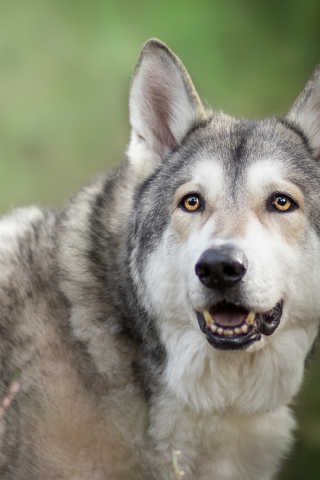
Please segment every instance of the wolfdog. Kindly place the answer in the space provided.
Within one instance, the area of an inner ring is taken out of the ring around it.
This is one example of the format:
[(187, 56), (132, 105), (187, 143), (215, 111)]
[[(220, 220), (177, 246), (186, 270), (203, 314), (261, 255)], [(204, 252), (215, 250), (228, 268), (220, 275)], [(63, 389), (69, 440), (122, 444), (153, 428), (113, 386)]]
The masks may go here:
[(34, 207), (16, 210), (0, 221), (0, 369), (0, 472), (2, 480), (155, 480), (171, 478), (172, 450), (180, 450), (179, 467), (187, 479), (208, 480), (272, 480), (290, 448), (295, 422), (289, 407), (302, 382), (305, 364), (317, 336), (320, 313), (320, 66), (286, 116), (256, 121), (239, 120), (205, 109), (183, 64), (165, 44), (153, 39), (144, 44), (132, 81), (129, 106), (132, 131), (126, 161), (110, 173), (99, 176), (72, 198), (66, 207), (55, 211)]

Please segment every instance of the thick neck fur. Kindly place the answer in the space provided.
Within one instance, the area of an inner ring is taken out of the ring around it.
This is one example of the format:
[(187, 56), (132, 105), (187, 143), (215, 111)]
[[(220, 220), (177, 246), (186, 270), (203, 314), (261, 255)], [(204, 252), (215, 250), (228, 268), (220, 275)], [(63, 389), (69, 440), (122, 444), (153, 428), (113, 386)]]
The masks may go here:
[[(129, 244), (128, 239), (134, 202), (135, 184), (132, 180), (133, 173), (131, 167), (126, 162), (111, 173), (101, 178), (99, 183), (95, 182), (82, 190), (68, 206), (61, 229), (58, 252), (61, 266), (61, 286), (71, 305), (71, 328), (76, 339), (84, 344), (91, 355), (100, 374), (115, 377), (116, 373), (111, 371), (116, 364), (120, 371), (123, 367), (138, 382), (147, 397), (156, 387), (153, 381), (155, 371), (163, 371), (164, 351), (152, 322), (143, 309), (138, 306), (129, 268), (128, 250)], [(125, 355), (129, 349), (132, 355)], [(123, 358), (119, 359), (122, 351)], [(139, 350), (139, 355), (134, 354)]]

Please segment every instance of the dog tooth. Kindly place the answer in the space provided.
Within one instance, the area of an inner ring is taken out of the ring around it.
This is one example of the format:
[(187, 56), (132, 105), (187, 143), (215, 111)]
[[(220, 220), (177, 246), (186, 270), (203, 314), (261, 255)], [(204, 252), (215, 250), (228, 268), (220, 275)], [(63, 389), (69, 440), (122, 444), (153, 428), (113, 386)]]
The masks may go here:
[(248, 331), (248, 326), (246, 325), (242, 325), (241, 330), (243, 333), (247, 333)]
[(203, 314), (205, 318), (205, 320), (208, 326), (211, 326), (213, 323), (213, 319), (208, 310), (205, 310), (203, 313)]
[(216, 325), (212, 324), (214, 325), (211, 325), (211, 328), (210, 326), (212, 333), (214, 333), (218, 330), (217, 329)]
[(223, 335), (224, 329), (220, 327), (220, 328), (217, 329), (218, 336), (219, 334), (221, 337), (222, 333)]
[(241, 328), (235, 328), (235, 330), (234, 330), (236, 335), (238, 335), (242, 333)]
[(224, 335), (227, 336), (231, 337), (232, 336), (234, 335), (234, 331), (231, 329), (225, 329), (224, 331)]
[(246, 317), (245, 322), (249, 325), (253, 325), (255, 316), (255, 312), (254, 311), (250, 311), (247, 318)]

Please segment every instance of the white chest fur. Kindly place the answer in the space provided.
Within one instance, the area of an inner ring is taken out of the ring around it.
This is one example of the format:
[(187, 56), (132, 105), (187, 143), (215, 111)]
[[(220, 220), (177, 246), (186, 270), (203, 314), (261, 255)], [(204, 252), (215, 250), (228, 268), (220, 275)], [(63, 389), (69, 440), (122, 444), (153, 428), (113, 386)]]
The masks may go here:
[[(171, 451), (177, 449), (181, 451), (179, 458), (179, 468), (185, 472), (185, 479), (210, 480), (269, 480), (273, 478), (284, 455), (290, 446), (295, 423), (288, 408), (284, 406), (264, 414), (238, 415), (232, 412), (218, 413), (197, 413), (173, 398), (169, 393), (161, 396), (151, 414), (152, 422), (151, 435), (156, 440), (160, 458), (169, 464)], [(165, 465), (159, 465), (159, 470), (163, 472)]]

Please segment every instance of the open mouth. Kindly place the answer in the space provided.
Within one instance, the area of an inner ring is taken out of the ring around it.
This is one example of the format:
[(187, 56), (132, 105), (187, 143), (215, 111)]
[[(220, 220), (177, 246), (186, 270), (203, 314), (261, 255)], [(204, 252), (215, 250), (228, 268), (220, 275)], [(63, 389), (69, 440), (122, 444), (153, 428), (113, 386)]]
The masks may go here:
[(281, 299), (270, 311), (263, 313), (257, 313), (225, 301), (220, 302), (209, 309), (202, 312), (197, 312), (197, 316), (200, 328), (206, 335), (207, 340), (214, 348), (222, 350), (237, 350), (246, 349), (255, 342), (260, 340), (262, 334), (268, 336), (274, 333), (280, 322), (282, 312), (283, 302)]

